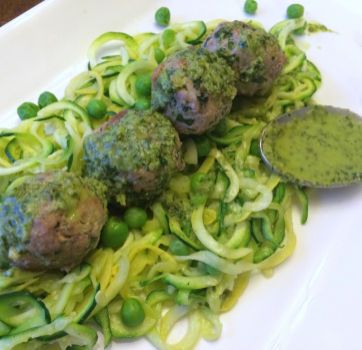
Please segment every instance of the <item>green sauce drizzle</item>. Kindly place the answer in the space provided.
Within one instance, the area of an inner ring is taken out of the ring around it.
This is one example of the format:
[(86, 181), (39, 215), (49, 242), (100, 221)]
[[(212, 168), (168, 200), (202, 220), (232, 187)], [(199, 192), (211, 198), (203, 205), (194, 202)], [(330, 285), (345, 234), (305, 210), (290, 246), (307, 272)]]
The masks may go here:
[(333, 184), (341, 184), (353, 182), (360, 179), (362, 172), (362, 122), (346, 115), (338, 115), (330, 113), (322, 106), (315, 106), (302, 118), (298, 118), (281, 125), (274, 123), (268, 127), (265, 134), (263, 152), (266, 158), (276, 169), (290, 177), (305, 181), (311, 182), (319, 186), (324, 186), (328, 187)]

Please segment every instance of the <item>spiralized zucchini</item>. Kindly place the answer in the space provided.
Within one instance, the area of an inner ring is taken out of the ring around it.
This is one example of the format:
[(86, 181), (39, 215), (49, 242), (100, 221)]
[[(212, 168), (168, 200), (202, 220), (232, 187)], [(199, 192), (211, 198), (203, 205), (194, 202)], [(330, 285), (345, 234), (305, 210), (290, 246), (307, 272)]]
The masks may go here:
[[(93, 316), (102, 326), (107, 337), (124, 338), (144, 336), (158, 349), (188, 350), (195, 347), (200, 337), (210, 341), (220, 338), (222, 328), (218, 314), (232, 308), (245, 288), (252, 270), (259, 270), (271, 274), (274, 267), (286, 259), (294, 251), (296, 240), (292, 223), (291, 205), (294, 194), (302, 199), (305, 223), (307, 216), (307, 200), (303, 191), (280, 182), (280, 178), (265, 167), (258, 153), (257, 144), (265, 123), (288, 111), (313, 103), (311, 97), (321, 82), (321, 74), (294, 43), (291, 33), (305, 24), (304, 19), (282, 21), (270, 29), (285, 50), (288, 61), (268, 97), (239, 97), (231, 114), (226, 118), (228, 130), (222, 135), (207, 134), (213, 148), (206, 158), (198, 159), (195, 142), (191, 137), (184, 143), (184, 158), (192, 170), (174, 176), (166, 193), (150, 207), (154, 216), (140, 230), (131, 230), (127, 240), (119, 250), (99, 248), (88, 255), (85, 262), (67, 274), (58, 271), (48, 272), (29, 272), (14, 268), (0, 275), (0, 294), (18, 291), (28, 291), (41, 298), (50, 313), (53, 323), (45, 327), (52, 329), (60, 322), (63, 333), (59, 339), (53, 339), (53, 345), (64, 349), (71, 344), (71, 336), (77, 335), (75, 320), (80, 323)], [(131, 107), (139, 97), (134, 82), (140, 74), (150, 74), (157, 65), (154, 48), (162, 49), (167, 56), (190, 45), (198, 45), (223, 19), (206, 23), (199, 21), (172, 25), (171, 29), (176, 32), (173, 42), (165, 44), (161, 34), (145, 33), (132, 37), (126, 34), (111, 32), (103, 34), (93, 42), (88, 51), (89, 70), (81, 73), (69, 82), (63, 99), (40, 110), (36, 118), (24, 121), (12, 130), (2, 129), (0, 135), (0, 191), (4, 194), (33, 174), (54, 169), (62, 169), (81, 174), (82, 166), (83, 138), (109, 119), (109, 114), (100, 120), (91, 119), (85, 108), (91, 99), (99, 99), (106, 103), (108, 112), (116, 112)], [(134, 297), (142, 304), (146, 317), (141, 325), (130, 328), (124, 325), (119, 316), (123, 301)], [(195, 173), (204, 173), (212, 185), (201, 195), (191, 190), (190, 181)], [(174, 326), (181, 318), (187, 318), (188, 328), (181, 340), (171, 344), (167, 338)], [(98, 63), (98, 50), (110, 40), (117, 40), (122, 44), (118, 55), (106, 56)], [(168, 248), (175, 236), (190, 248), (187, 256), (173, 256)], [(23, 349), (37, 349), (43, 344), (38, 340), (32, 340)], [(15, 149), (14, 157), (8, 157), (9, 143)], [(263, 27), (259, 22), (250, 21), (251, 26)], [(82, 313), (93, 302), (90, 314)]]

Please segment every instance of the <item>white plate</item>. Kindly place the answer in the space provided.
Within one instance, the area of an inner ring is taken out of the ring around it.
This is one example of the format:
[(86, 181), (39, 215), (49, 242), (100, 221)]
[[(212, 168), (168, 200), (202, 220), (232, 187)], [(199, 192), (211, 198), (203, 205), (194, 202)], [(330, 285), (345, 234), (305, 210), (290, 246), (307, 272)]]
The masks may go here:
[[(357, 186), (350, 188), (315, 192), (310, 199), (310, 214), (307, 224), (301, 228), (297, 209), (295, 218), (298, 241), (294, 254), (276, 269), (273, 278), (267, 279), (258, 274), (252, 278), (245, 292), (233, 310), (221, 317), (224, 327), (220, 340), (214, 343), (200, 342), (197, 349), (225, 348), (232, 349), (311, 349), (361, 349), (362, 333), (362, 253), (362, 186)], [(153, 1), (143, 0), (124, 1), (118, 0), (48, 0), (11, 22), (0, 28), (0, 126), (10, 126), (17, 123), (16, 107), (24, 101), (36, 102), (39, 94), (45, 90), (54, 91), (59, 98), (63, 95), (64, 87), (71, 77), (79, 71), (86, 69), (86, 54), (88, 46), (98, 36), (107, 31), (123, 31), (132, 35), (143, 31), (159, 31), (153, 20), (155, 11), (161, 6), (170, 7), (173, 21), (224, 19), (244, 19), (246, 16), (242, 9), (244, 1), (222, 0)], [(302, 48), (310, 47), (306, 52), (309, 59), (315, 63), (322, 73), (323, 83), (315, 97), (319, 103), (349, 108), (362, 116), (362, 4), (354, 0), (303, 0), (307, 19), (317, 20), (340, 34), (323, 33), (302, 37)], [(260, 1), (257, 15), (253, 17), (269, 28), (275, 23), (285, 18), (286, 7), (291, 3), (285, 0)], [(149, 349), (153, 348), (144, 339), (121, 342), (129, 349)], [(121, 349), (122, 345), (113, 344), (112, 350)]]

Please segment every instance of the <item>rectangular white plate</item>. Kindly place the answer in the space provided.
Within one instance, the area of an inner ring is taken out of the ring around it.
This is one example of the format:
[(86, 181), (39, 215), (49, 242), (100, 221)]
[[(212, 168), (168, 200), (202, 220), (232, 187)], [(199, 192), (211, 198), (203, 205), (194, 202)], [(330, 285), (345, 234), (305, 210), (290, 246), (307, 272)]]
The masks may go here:
[[(362, 186), (329, 191), (321, 190), (311, 194), (309, 220), (303, 227), (298, 224), (300, 212), (296, 210), (295, 219), (298, 242), (294, 254), (276, 269), (273, 278), (266, 279), (259, 274), (252, 278), (245, 292), (234, 309), (221, 317), (224, 327), (220, 340), (214, 343), (200, 342), (197, 349), (225, 348), (230, 349), (291, 349), (295, 350), (346, 349), (361, 349), (362, 333), (362, 253)], [(107, 31), (120, 31), (132, 34), (161, 30), (154, 22), (154, 13), (161, 5), (171, 8), (172, 23), (189, 20), (209, 20), (220, 18), (230, 20), (247, 18), (243, 8), (244, 0), (188, 0), (184, 1), (112, 0), (48, 0), (4, 26), (0, 30), (0, 125), (8, 127), (17, 124), (16, 107), (25, 101), (36, 102), (39, 94), (45, 90), (53, 91), (58, 97), (62, 97), (64, 88), (71, 77), (86, 68), (86, 54), (88, 46), (98, 36)], [(315, 63), (322, 73), (323, 82), (315, 98), (319, 103), (349, 108), (362, 116), (362, 3), (352, 0), (302, 0), (307, 19), (319, 21), (339, 34), (321, 33), (302, 37), (299, 41), (302, 49), (306, 49), (308, 59)], [(259, 21), (268, 29), (277, 22), (286, 18), (286, 8), (291, 2), (284, 0), (258, 1), (259, 7), (256, 16), (248, 16)], [(111, 349), (152, 349), (151, 345), (143, 339), (115, 343)]]

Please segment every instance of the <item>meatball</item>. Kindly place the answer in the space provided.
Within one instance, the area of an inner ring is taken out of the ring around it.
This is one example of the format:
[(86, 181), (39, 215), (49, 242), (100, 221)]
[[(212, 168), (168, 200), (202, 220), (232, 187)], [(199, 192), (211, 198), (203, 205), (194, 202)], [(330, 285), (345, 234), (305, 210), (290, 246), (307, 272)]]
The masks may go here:
[(205, 40), (202, 46), (212, 52), (216, 53), (227, 61), (232, 69), (236, 72), (236, 87), (239, 94), (251, 96), (254, 95), (264, 95), (271, 87), (275, 79), (280, 75), (287, 58), (280, 46), (277, 39), (274, 35), (267, 33), (264, 29), (252, 27), (252, 26), (240, 21), (220, 23), (217, 27)]
[(107, 218), (106, 200), (104, 195), (105, 186), (97, 181), (90, 179), (84, 179), (73, 174), (60, 171), (55, 171), (37, 175), (24, 181), (20, 186), (14, 189), (8, 194), (3, 195), (0, 207), (0, 268), (15, 266), (29, 270), (39, 270), (60, 269), (68, 271), (73, 267), (81, 262), (88, 252), (95, 248), (99, 240), (101, 230)]
[(178, 52), (171, 56), (159, 65), (154, 71), (151, 77), (152, 81), (152, 103), (154, 107), (161, 110), (171, 121), (178, 132), (182, 134), (201, 134), (213, 127), (230, 112), (232, 101), (236, 94), (236, 90), (234, 86), (234, 73), (223, 59), (207, 50), (200, 48), (189, 48), (185, 50)]
[(87, 175), (102, 181), (107, 187), (107, 198), (110, 203), (114, 204), (118, 203), (124, 206), (145, 204), (158, 196), (167, 188), (170, 178), (174, 173), (183, 169), (184, 165), (179, 137), (177, 133), (167, 118), (154, 111), (128, 110), (127, 112), (123, 111), (112, 118), (112, 122), (107, 123), (91, 135), (87, 136), (84, 141), (84, 157)]

